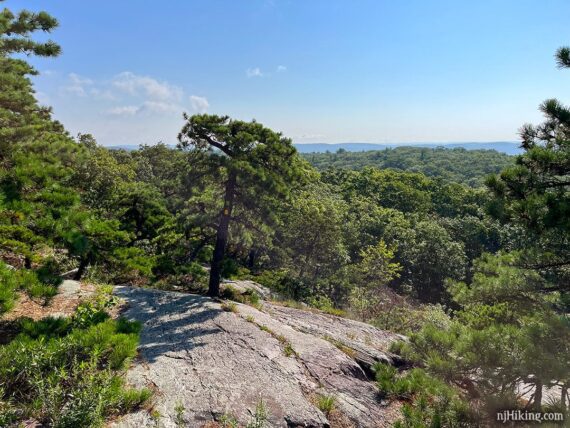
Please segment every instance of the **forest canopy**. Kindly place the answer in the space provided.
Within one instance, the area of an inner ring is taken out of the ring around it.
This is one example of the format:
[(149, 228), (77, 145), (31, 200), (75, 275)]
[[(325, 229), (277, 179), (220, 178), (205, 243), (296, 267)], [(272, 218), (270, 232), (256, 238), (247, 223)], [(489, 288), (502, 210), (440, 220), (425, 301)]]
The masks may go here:
[(446, 148), (442, 146), (436, 148), (408, 147), (403, 146), (381, 150), (358, 152), (352, 152), (340, 149), (334, 153), (306, 153), (301, 155), (320, 171), (329, 168), (361, 169), (367, 166), (371, 166), (382, 169), (387, 168), (422, 173), (430, 177), (441, 178), (450, 181), (466, 184), (472, 187), (478, 187), (483, 186), (485, 177), (491, 174), (497, 174), (505, 168), (512, 165), (515, 157), (492, 150), (468, 150), (464, 148)]

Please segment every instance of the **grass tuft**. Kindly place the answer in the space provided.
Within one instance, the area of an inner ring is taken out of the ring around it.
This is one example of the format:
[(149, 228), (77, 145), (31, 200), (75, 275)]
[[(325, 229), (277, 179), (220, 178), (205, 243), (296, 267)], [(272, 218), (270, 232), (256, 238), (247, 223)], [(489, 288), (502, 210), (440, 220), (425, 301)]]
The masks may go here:
[(353, 359), (356, 357), (356, 352), (354, 349), (347, 346), (341, 342), (329, 336), (325, 336), (324, 339), (328, 341), (348, 356)]
[(238, 310), (237, 304), (233, 302), (224, 302), (221, 304), (221, 308), (223, 311), (236, 313), (240, 312)]
[(334, 396), (324, 395), (320, 395), (317, 399), (317, 406), (321, 411), (327, 415), (334, 409), (335, 403), (336, 400)]
[(246, 428), (265, 428), (267, 423), (268, 417), (269, 415), (265, 404), (261, 398), (256, 406), (255, 412), (251, 420), (247, 425)]

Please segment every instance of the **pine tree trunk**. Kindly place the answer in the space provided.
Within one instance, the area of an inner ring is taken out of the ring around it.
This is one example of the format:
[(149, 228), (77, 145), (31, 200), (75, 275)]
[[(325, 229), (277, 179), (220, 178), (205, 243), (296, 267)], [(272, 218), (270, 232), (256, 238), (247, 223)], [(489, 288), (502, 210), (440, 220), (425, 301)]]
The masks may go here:
[(542, 381), (538, 380), (535, 382), (536, 388), (534, 400), (534, 406), (535, 411), (539, 412), (541, 411), (542, 403), (542, 392), (543, 386)]
[(73, 278), (74, 280), (79, 281), (83, 276), (86, 270), (89, 263), (88, 258), (81, 258), (80, 263), (77, 271)]
[(226, 184), (224, 202), (224, 207), (221, 213), (217, 231), (216, 242), (212, 258), (209, 282), (208, 296), (218, 297), (221, 277), (221, 270), (228, 238), (229, 225), (233, 207), (237, 177), (235, 171), (230, 171)]
[(255, 264), (255, 260), (256, 252), (254, 249), (250, 249), (249, 253), (248, 254), (248, 259), (247, 264), (249, 269), (251, 270), (254, 268)]

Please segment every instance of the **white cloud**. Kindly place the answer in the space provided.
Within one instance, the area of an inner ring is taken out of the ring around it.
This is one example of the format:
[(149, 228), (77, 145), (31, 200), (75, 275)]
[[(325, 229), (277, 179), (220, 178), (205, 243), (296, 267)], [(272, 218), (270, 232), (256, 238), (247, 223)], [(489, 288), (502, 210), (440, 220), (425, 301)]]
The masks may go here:
[(183, 107), (176, 105), (176, 104), (158, 101), (145, 101), (139, 108), (138, 113), (152, 112), (153, 113), (173, 113), (177, 112), (181, 113), (183, 111)]
[(167, 101), (180, 100), (183, 95), (182, 89), (166, 82), (161, 82), (153, 78), (146, 76), (141, 76), (131, 72), (127, 71), (119, 74), (112, 81), (113, 86), (122, 91), (131, 95), (143, 95), (153, 100)]
[(132, 122), (148, 124), (158, 120), (164, 120), (169, 117), (179, 118), (182, 112), (191, 108), (194, 112), (205, 113), (209, 107), (209, 103), (206, 97), (195, 95), (185, 96), (183, 89), (167, 82), (147, 76), (138, 75), (132, 72), (123, 72), (108, 80), (93, 80), (70, 72), (68, 85), (62, 88), (65, 93), (83, 97), (89, 97), (89, 104), (98, 106), (98, 111), (110, 116), (138, 118)]
[(139, 106), (131, 105), (114, 107), (107, 111), (108, 114), (115, 116), (132, 116), (150, 113), (162, 114), (165, 113), (181, 113), (184, 109), (183, 107), (176, 104), (159, 101), (146, 101)]
[(287, 71), (287, 67), (283, 65), (278, 65), (276, 70), (278, 73), (285, 72)]
[(246, 75), (248, 78), (257, 77), (263, 77), (264, 74), (262, 72), (259, 67), (254, 67), (256, 68), (248, 68), (246, 71)]
[(71, 83), (64, 89), (67, 91), (79, 96), (86, 96), (86, 88), (94, 84), (93, 80), (88, 78), (82, 77), (75, 73), (70, 73), (68, 76)]
[(133, 116), (139, 111), (139, 107), (135, 106), (120, 106), (112, 108), (108, 112), (109, 114), (115, 116)]
[(197, 96), (195, 95), (191, 95), (190, 98), (191, 103), (192, 107), (193, 110), (199, 113), (204, 113), (208, 110), (209, 106), (209, 104), (208, 100), (204, 97)]

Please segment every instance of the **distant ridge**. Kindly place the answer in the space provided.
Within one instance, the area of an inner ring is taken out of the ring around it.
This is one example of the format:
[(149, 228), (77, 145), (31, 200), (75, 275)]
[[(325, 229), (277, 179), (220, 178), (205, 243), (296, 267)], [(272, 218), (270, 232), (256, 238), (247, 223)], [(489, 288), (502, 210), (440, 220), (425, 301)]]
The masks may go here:
[[(431, 148), (442, 147), (448, 149), (463, 148), (467, 150), (493, 150), (510, 155), (517, 155), (523, 152), (518, 142), (473, 142), (439, 143), (435, 142), (433, 143), (400, 143), (386, 144), (364, 143), (340, 143), (336, 144), (318, 143), (295, 143), (294, 145), (300, 153), (323, 153), (328, 151), (335, 152), (340, 149), (343, 149), (350, 152), (357, 152), (379, 150), (384, 150), (388, 148), (405, 147), (422, 147)], [(130, 151), (139, 149), (139, 145), (116, 145), (112, 146), (107, 146), (108, 149), (115, 150), (125, 150)], [(170, 147), (176, 147), (173, 145), (167, 145)]]
[(340, 143), (336, 144), (318, 143), (296, 143), (295, 146), (300, 153), (320, 153), (328, 151), (335, 152), (340, 149), (343, 149), (350, 152), (356, 152), (378, 150), (384, 150), (388, 148), (405, 147), (422, 147), (431, 148), (442, 147), (447, 149), (462, 148), (469, 150), (494, 150), (511, 155), (521, 154), (523, 151), (520, 147), (520, 143), (514, 142), (468, 142), (446, 143), (436, 143), (403, 143), (385, 144), (363, 143)]

